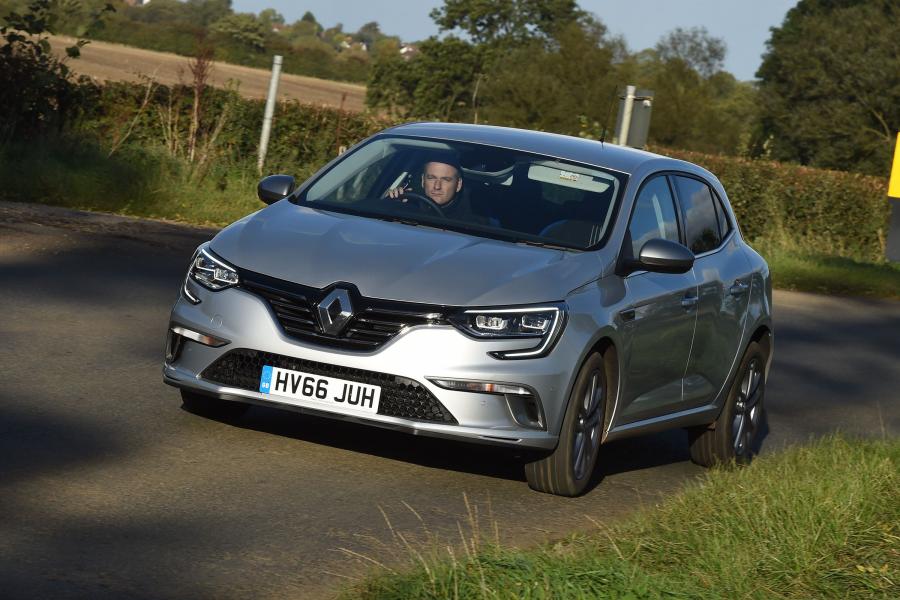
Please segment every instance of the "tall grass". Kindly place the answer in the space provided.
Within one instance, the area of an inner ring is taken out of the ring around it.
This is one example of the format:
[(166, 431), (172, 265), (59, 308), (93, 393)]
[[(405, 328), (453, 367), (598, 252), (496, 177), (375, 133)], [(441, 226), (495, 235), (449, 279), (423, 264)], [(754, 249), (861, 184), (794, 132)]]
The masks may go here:
[(345, 591), (344, 598), (555, 598), (897, 598), (900, 591), (900, 440), (855, 441), (836, 436), (760, 458), (746, 469), (710, 471), (702, 481), (660, 505), (617, 525), (585, 523), (585, 531), (562, 541), (526, 550), (506, 549), (489, 537), (479, 546), (469, 543), (464, 550), (416, 549), (408, 569), (391, 572), (382, 569)]
[(194, 178), (187, 163), (169, 157), (163, 149), (127, 147), (112, 157), (95, 144), (64, 139), (38, 141), (32, 144), (12, 144), (0, 149), (0, 197), (7, 200), (43, 203), (77, 209), (109, 212), (140, 217), (160, 218), (195, 224), (222, 226), (262, 207), (255, 193), (258, 176), (251, 167), (216, 168), (203, 179)]

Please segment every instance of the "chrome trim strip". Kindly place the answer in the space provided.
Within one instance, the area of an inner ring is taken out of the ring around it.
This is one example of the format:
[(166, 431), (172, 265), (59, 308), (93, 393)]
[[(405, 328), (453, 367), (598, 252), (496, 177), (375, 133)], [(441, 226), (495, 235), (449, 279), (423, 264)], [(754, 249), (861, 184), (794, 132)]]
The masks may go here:
[[(530, 386), (524, 384), (493, 381), (462, 379), (454, 377), (425, 376), (426, 379), (438, 387), (450, 391), (468, 393), (502, 395), (518, 395), (539, 397), (537, 392)], [(446, 386), (443, 382), (452, 382), (469, 383), (493, 385), (499, 385), (511, 387), (517, 387), (523, 390), (523, 392), (515, 392), (507, 391), (503, 392), (495, 391), (473, 390), (460, 389)]]
[(213, 336), (194, 331), (178, 325), (172, 325), (171, 331), (186, 338), (204, 345), (216, 348), (224, 346), (230, 343), (229, 341)]

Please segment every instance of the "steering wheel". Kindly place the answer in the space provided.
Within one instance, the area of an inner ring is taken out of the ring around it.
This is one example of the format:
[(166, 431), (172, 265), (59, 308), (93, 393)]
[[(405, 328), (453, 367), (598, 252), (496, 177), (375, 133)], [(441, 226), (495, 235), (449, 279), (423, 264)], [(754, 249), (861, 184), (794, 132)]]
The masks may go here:
[(430, 198), (424, 195), (409, 191), (407, 191), (396, 198), (401, 199), (405, 198), (415, 200), (420, 206), (424, 206), (442, 218), (446, 218), (446, 216), (439, 205)]

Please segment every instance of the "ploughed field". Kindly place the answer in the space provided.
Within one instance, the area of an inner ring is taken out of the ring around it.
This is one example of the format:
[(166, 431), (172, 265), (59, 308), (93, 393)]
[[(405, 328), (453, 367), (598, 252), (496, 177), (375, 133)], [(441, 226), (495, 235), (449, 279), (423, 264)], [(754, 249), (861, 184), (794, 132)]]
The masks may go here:
[[(191, 75), (188, 69), (188, 57), (98, 41), (92, 41), (82, 49), (80, 57), (67, 63), (76, 73), (86, 75), (101, 81), (140, 81), (142, 76), (150, 76), (160, 83), (168, 85), (190, 81)], [(338, 108), (342, 106), (342, 97), (344, 93), (343, 109), (358, 112), (364, 110), (366, 86), (290, 74), (282, 72), (278, 90), (279, 99), (294, 99), (301, 102)], [(215, 62), (209, 83), (217, 87), (225, 87), (231, 79), (239, 84), (238, 91), (242, 96), (250, 98), (266, 98), (271, 71), (224, 63)], [(77, 39), (63, 36), (51, 36), (50, 41), (54, 53), (65, 57), (65, 48), (75, 44)]]

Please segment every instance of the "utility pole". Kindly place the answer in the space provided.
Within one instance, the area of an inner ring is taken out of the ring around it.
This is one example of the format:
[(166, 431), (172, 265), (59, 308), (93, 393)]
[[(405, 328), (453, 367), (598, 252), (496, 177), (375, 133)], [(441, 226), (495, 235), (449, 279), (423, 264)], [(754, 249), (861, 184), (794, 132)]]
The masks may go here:
[(282, 55), (275, 55), (265, 108), (263, 123), (259, 146), (258, 170), (261, 175), (262, 173), (267, 151), (267, 147), (269, 142), (274, 111), (277, 95), (277, 91), (282, 63)]

